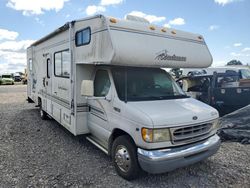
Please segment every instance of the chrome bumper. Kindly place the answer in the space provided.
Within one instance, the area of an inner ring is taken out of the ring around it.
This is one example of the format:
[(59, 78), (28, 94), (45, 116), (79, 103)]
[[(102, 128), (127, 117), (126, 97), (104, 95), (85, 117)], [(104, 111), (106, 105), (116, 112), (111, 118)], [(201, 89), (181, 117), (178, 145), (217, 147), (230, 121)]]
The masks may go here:
[(192, 164), (207, 158), (215, 153), (219, 149), (220, 145), (220, 138), (216, 135), (215, 135), (202, 142), (200, 142), (183, 146), (175, 147), (166, 149), (156, 150), (145, 150), (140, 148), (139, 147), (137, 151), (138, 155), (138, 160), (141, 167), (144, 170), (151, 173), (161, 173), (166, 172), (185, 166)]

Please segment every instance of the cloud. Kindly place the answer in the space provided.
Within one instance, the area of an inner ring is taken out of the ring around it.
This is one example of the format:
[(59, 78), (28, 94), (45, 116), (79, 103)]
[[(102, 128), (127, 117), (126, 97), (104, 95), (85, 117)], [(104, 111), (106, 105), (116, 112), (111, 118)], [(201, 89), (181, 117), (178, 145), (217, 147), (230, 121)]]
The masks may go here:
[(0, 43), (0, 71), (1, 73), (10, 72), (23, 71), (26, 65), (26, 48), (31, 45), (34, 41), (35, 40), (23, 40), (19, 41), (7, 41)]
[(249, 54), (241, 53), (231, 52), (230, 55), (236, 57), (249, 57)]
[(57, 12), (63, 8), (65, 2), (70, 1), (68, 0), (8, 0), (7, 4), (5, 5), (8, 7), (18, 11), (22, 11), (22, 14), (26, 16), (33, 15), (39, 15), (44, 13), (44, 11), (47, 11), (54, 10)]
[(15, 40), (19, 35), (17, 32), (11, 31), (4, 29), (0, 29), (0, 40), (6, 39), (7, 40)]
[(151, 23), (157, 23), (162, 22), (166, 20), (166, 18), (162, 16), (160, 17), (153, 15), (149, 15), (144, 13), (140, 11), (133, 11), (127, 14), (130, 15), (141, 17), (146, 19)]
[(26, 53), (22, 52), (17, 52), (1, 51), (0, 49), (0, 61), (4, 63), (0, 63), (0, 73), (5, 73), (9, 72), (10, 73), (19, 71), (23, 71), (26, 65)]
[(242, 46), (242, 43), (234, 43), (233, 45), (234, 47), (238, 47)]
[(104, 12), (106, 11), (106, 8), (102, 6), (91, 5), (87, 7), (85, 13), (86, 11), (86, 13), (88, 16), (93, 15), (97, 13)]
[(106, 6), (115, 5), (123, 3), (124, 0), (101, 0), (100, 6), (101, 5), (102, 6)]
[(35, 21), (39, 24), (43, 26), (45, 26), (45, 25), (44, 21), (43, 21), (37, 17), (35, 17)]
[(209, 28), (210, 31), (218, 30), (220, 26), (216, 25), (210, 25)]
[[(97, 13), (105, 12), (106, 10), (106, 8), (107, 6), (116, 5), (123, 3), (124, 0), (100, 0), (102, 1), (98, 4), (100, 5), (90, 5), (85, 9), (85, 13), (89, 16), (93, 15)], [(78, 10), (81, 11), (81, 10), (82, 9)]]
[(176, 18), (174, 19), (169, 21), (169, 25), (184, 25), (185, 24), (185, 20), (182, 18)]
[(245, 47), (247, 48), (242, 49), (242, 52), (246, 52), (250, 51), (250, 47)]
[(0, 43), (0, 50), (2, 51), (6, 51), (15, 52), (27, 50), (25, 49), (30, 46), (33, 42), (36, 42), (33, 40), (23, 40), (21, 41), (8, 41)]
[[(141, 17), (147, 20), (151, 23), (160, 23), (166, 20), (166, 17), (162, 16), (158, 17), (158, 16), (146, 14), (140, 11), (133, 11), (129, 13), (126, 15), (131, 15)], [(179, 17), (169, 21), (169, 22), (163, 25), (165, 27), (169, 27), (170, 29), (171, 25), (183, 25), (185, 24), (185, 20), (184, 19)]]
[(163, 25), (164, 27), (171, 28), (171, 25), (168, 23), (167, 23)]
[(175, 19), (171, 20), (167, 23), (162, 26), (166, 27), (171, 28), (173, 24), (174, 25), (185, 25), (186, 24), (184, 19), (182, 18), (173, 18)]
[(230, 55), (236, 57), (242, 56), (242, 54), (240, 53), (231, 52)]
[(213, 61), (212, 67), (225, 66), (227, 62), (224, 60), (220, 60), (216, 61), (217, 60)]
[(241, 0), (214, 0), (214, 2), (218, 4), (223, 6), (227, 4), (239, 1)]

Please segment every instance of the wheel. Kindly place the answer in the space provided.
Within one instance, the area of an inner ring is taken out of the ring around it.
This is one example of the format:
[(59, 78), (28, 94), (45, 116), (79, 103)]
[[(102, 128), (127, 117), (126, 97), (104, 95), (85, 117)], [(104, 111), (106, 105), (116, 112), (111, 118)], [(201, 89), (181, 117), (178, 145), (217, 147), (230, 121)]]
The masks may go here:
[(42, 108), (42, 104), (41, 102), (39, 110), (41, 119), (44, 120), (48, 119), (47, 118), (47, 114)]
[(134, 143), (131, 138), (127, 135), (123, 135), (115, 139), (112, 146), (112, 160), (116, 170), (118, 174), (122, 177), (127, 180), (131, 180), (137, 178), (141, 170), (137, 159), (137, 149)]

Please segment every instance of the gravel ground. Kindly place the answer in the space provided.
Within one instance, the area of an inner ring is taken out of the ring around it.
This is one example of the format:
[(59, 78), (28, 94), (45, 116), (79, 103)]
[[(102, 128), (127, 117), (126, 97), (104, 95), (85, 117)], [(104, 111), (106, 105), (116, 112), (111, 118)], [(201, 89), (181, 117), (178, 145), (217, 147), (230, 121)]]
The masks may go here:
[(193, 187), (233, 187), (250, 188), (250, 145), (242, 145), (238, 143), (228, 142), (224, 142), (217, 154), (206, 160), (188, 167), (178, 169), (172, 172), (158, 175), (143, 174), (139, 179), (129, 182), (119, 177), (116, 173), (109, 157), (86, 140), (83, 136), (75, 137), (53, 120), (42, 121), (39, 117), (38, 111), (34, 104), (29, 104), (25, 101), (26, 97), (26, 86), (19, 85), (17, 86), (0, 86), (0, 170), (0, 187), (100, 187)]

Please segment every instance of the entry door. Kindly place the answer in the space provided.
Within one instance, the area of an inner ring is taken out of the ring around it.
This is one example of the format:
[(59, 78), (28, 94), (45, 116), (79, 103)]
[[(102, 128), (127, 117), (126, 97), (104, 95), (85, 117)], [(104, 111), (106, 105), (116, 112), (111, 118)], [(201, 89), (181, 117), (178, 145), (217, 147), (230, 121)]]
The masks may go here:
[(46, 99), (46, 111), (50, 114), (52, 114), (52, 64), (51, 57), (48, 55), (46, 58), (46, 64), (45, 62), (46, 70), (45, 68), (46, 72), (45, 83), (44, 82), (46, 95), (47, 96)]
[(101, 69), (96, 71), (94, 82), (94, 93), (95, 99), (90, 99), (88, 100), (88, 104), (90, 108), (90, 111), (88, 117), (88, 127), (91, 133), (97, 137), (103, 144), (107, 143), (109, 134), (110, 134), (109, 120), (111, 109), (111, 101), (108, 101), (104, 99), (103, 98), (108, 95), (111, 95), (111, 84), (109, 74), (107, 70), (106, 70)]

